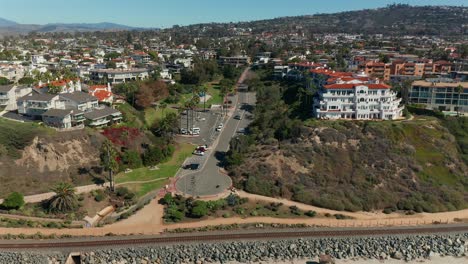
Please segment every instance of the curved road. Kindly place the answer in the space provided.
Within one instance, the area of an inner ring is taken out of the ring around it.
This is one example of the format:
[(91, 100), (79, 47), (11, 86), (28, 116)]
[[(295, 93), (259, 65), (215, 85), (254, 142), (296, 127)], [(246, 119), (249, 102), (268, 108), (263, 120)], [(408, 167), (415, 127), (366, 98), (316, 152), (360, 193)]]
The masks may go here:
[[(224, 128), (218, 134), (216, 139), (213, 144), (212, 148), (206, 152), (207, 157), (204, 159), (204, 163), (200, 164), (201, 168), (197, 171), (189, 174), (185, 171), (180, 171), (186, 175), (179, 175), (175, 185), (176, 189), (181, 193), (195, 197), (210, 196), (216, 195), (222, 193), (232, 185), (230, 177), (220, 171), (222, 168), (219, 163), (223, 156), (229, 150), (229, 143), (231, 139), (238, 134), (239, 129), (247, 127), (250, 119), (244, 118), (249, 114), (245, 109), (252, 109), (255, 103), (255, 93), (249, 92), (239, 91), (234, 99), (236, 107), (224, 118)], [(240, 78), (239, 83), (242, 83), (248, 68)], [(239, 115), (243, 118), (240, 120), (234, 119), (234, 115)]]

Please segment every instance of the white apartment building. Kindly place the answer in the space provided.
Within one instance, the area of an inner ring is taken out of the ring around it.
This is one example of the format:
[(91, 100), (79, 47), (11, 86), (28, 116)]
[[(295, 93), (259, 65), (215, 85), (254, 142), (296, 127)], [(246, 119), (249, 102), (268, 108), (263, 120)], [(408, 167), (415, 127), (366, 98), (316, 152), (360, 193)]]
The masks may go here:
[(90, 80), (98, 82), (106, 81), (104, 82), (112, 84), (124, 83), (130, 81), (147, 79), (149, 76), (149, 70), (141, 68), (134, 68), (132, 69), (123, 70), (115, 69), (98, 69), (90, 70)]
[(384, 120), (394, 120), (402, 117), (403, 106), (400, 106), (401, 100), (396, 93), (390, 90), (390, 86), (377, 81), (374, 83), (355, 81), (344, 82), (337, 78), (337, 82), (323, 86), (314, 102), (314, 117), (322, 119), (346, 119), (369, 120), (375, 119)]
[(32, 87), (25, 87), (13, 85), (4, 85), (0, 86), (0, 107), (4, 107), (4, 110), (11, 111), (16, 110), (17, 108), (17, 102), (16, 104), (17, 99), (24, 96), (32, 91)]

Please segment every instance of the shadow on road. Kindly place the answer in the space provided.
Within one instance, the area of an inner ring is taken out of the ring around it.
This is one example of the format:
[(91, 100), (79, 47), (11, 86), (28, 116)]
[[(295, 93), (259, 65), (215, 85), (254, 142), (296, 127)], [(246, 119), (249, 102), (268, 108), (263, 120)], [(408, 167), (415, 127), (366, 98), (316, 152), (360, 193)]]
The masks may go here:
[(254, 109), (254, 106), (249, 104), (245, 104), (245, 103), (241, 105), (240, 109), (250, 113), (253, 113)]
[(218, 162), (217, 161), (217, 166), (222, 167), (224, 167), (225, 163), (226, 152), (224, 151), (216, 151), (214, 154), (214, 156)]

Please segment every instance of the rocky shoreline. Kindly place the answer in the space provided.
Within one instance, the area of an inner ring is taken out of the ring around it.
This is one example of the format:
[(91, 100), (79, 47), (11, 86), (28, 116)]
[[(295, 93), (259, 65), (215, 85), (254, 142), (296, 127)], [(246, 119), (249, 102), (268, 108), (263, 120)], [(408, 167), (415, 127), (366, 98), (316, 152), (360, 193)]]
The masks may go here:
[[(198, 263), (230, 263), (234, 262), (247, 263), (282, 261), (286, 263), (299, 259), (315, 259), (322, 254), (331, 255), (335, 260), (356, 259), (368, 259), (381, 260), (392, 259), (406, 261), (412, 261), (439, 256), (464, 257), (468, 256), (468, 233), (461, 234), (439, 235), (404, 236), (367, 237), (347, 238), (294, 239), (267, 241), (242, 241), (211, 243), (137, 247), (123, 249), (119, 248), (111, 249), (104, 249), (91, 252), (83, 252), (81, 256), (82, 263)], [(63, 263), (67, 257), (65, 253), (0, 252), (0, 263), (36, 263), (40, 264), (55, 263)]]

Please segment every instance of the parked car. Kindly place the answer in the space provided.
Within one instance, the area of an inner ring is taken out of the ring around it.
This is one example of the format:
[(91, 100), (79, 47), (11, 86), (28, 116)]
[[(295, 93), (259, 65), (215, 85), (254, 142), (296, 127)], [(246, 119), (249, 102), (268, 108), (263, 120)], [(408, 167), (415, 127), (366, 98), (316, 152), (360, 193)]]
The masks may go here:
[(204, 144), (206, 145), (199, 145), (198, 144), (197, 149), (205, 149), (205, 151), (209, 148), (208, 145)]
[(180, 134), (185, 134), (183, 135), (187, 134), (188, 134), (188, 133), (187, 129), (183, 128), (180, 129)]
[(234, 116), (234, 119), (241, 120), (242, 120), (242, 119), (241, 115), (237, 114), (239, 115)]
[(222, 130), (223, 126), (223, 123), (221, 123), (216, 127), (216, 131), (218, 131), (218, 132)]
[(197, 163), (193, 163), (191, 164), (187, 164), (183, 166), (183, 169), (187, 169), (196, 170), (199, 168), (199, 164)]
[(246, 130), (245, 128), (241, 128), (236, 132), (243, 134), (247, 131)]
[(199, 135), (201, 130), (199, 129), (201, 128), (195, 127), (191, 129), (190, 130), (190, 134), (193, 135)]
[(200, 156), (204, 156), (205, 152), (204, 151), (196, 150), (192, 153), (195, 155)]

